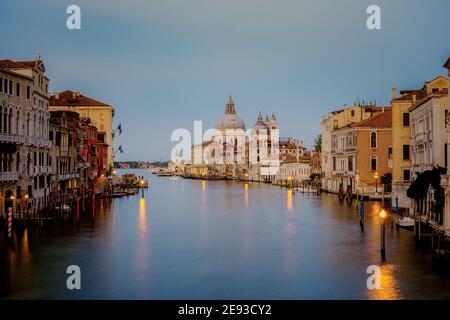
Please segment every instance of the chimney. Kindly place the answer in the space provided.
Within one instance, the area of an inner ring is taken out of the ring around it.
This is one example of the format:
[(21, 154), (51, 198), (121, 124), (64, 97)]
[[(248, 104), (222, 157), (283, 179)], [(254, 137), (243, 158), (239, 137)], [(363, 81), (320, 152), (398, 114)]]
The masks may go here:
[(412, 94), (412, 104), (414, 105), (416, 102), (416, 94)]
[(80, 96), (80, 92), (78, 91), (76, 91), (76, 97), (79, 98)]
[(392, 94), (392, 99), (395, 99), (397, 96), (397, 88), (392, 88), (392, 92), (391, 90)]
[(59, 93), (56, 93), (54, 96), (56, 100), (59, 100)]

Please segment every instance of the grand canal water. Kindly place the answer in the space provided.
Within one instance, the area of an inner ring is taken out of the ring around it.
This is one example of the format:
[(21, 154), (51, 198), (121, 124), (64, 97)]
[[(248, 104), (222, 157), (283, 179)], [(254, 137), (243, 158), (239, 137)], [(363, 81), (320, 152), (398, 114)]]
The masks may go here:
[[(339, 202), (335, 195), (310, 196), (263, 184), (192, 180), (172, 180), (151, 175), (148, 170), (136, 170), (135, 174), (148, 176), (151, 184), (142, 200), (141, 195), (105, 201), (99, 205), (94, 226), (88, 219), (77, 229), (69, 225), (61, 226), (52, 231), (30, 230), (15, 235), (15, 244), (7, 249), (2, 248), (0, 260), (0, 298), (128, 299), (347, 299), (450, 298), (450, 273), (447, 267), (433, 264), (429, 249), (415, 246), (411, 231), (386, 228), (386, 261), (382, 263), (379, 250), (380, 228), (378, 214), (381, 204), (374, 202), (366, 203), (366, 225), (364, 234), (360, 231), (358, 214), (353, 205)], [(81, 269), (82, 289), (71, 291), (66, 288), (66, 267), (77, 264)], [(369, 265), (379, 265), (381, 269), (381, 289), (368, 291), (366, 270)]]

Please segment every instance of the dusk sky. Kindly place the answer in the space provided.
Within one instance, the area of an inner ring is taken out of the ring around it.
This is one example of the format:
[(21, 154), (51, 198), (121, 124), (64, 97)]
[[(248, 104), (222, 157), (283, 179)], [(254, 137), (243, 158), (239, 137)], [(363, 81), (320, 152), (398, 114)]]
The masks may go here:
[[(204, 120), (204, 129), (211, 128), (223, 112), (229, 93), (234, 98), (237, 112), (248, 128), (254, 124), (259, 111), (277, 115), (281, 136), (296, 136), (311, 148), (315, 136), (320, 133), (320, 123), (323, 114), (359, 100), (375, 100), (380, 104), (389, 105), (392, 86), (401, 89), (421, 87), (424, 82), (444, 73), (443, 64), (450, 54), (449, 27), (450, 2), (446, 0), (415, 1), (345, 0), (272, 1), (264, 0), (190, 1), (186, 0), (134, 1), (85, 0), (81, 1), (21, 0), (1, 0), (0, 5), (0, 31), (4, 45), (0, 47), (0, 58), (18, 60), (32, 59), (40, 52), (46, 66), (52, 92), (70, 89), (115, 106), (115, 127), (120, 121), (124, 132), (115, 140), (115, 146), (123, 145), (124, 153), (117, 156), (115, 160), (168, 160), (174, 142), (169, 141), (172, 131), (177, 128), (193, 129), (193, 120)], [(382, 30), (369, 30), (366, 26), (366, 8), (374, 3), (381, 7)], [(81, 7), (81, 30), (67, 30), (66, 25), (66, 8), (73, 3)]]

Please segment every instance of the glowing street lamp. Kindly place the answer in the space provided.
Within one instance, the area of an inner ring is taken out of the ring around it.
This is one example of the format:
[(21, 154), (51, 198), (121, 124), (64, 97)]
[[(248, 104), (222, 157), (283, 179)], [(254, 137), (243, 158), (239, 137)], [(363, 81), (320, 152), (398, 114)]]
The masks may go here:
[(381, 253), (383, 260), (385, 256), (385, 224), (386, 212), (383, 208), (380, 212), (381, 226), (381, 235), (380, 239), (381, 243)]
[(377, 194), (377, 185), (378, 179), (379, 175), (378, 177), (378, 172), (375, 172), (374, 176), (376, 184), (375, 194), (376, 192)]
[(139, 183), (140, 183), (141, 189), (141, 197), (144, 198), (144, 187), (143, 189), (144, 185), (145, 182), (142, 178)]
[(26, 202), (26, 216), (28, 217), (29, 208), (28, 203), (29, 197), (28, 193), (25, 193), (24, 196), (24, 198)]

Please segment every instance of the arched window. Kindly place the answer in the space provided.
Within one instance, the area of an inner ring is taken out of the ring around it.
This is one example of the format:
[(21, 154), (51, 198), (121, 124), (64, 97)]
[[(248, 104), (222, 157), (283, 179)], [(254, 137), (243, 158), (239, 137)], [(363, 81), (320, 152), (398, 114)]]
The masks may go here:
[(9, 172), (12, 172), (13, 171), (14, 163), (14, 159), (13, 154), (9, 154), (8, 169)]
[(33, 136), (36, 137), (37, 135), (37, 120), (36, 115), (34, 115), (33, 120)]
[(3, 114), (3, 132), (6, 133), (7, 133), (7, 126), (8, 116), (8, 112), (6, 108), (5, 107)]
[(19, 135), (21, 130), (20, 129), (20, 111), (17, 111), (16, 118), (16, 134)]
[(370, 144), (372, 149), (376, 149), (377, 147), (377, 133), (375, 132), (371, 132), (370, 137)]
[(16, 157), (16, 172), (20, 173), (20, 154), (21, 153), (17, 152)]
[(13, 116), (13, 111), (14, 110), (10, 109), (8, 115), (8, 132), (10, 135), (13, 131), (12, 132)]
[(371, 171), (377, 171), (377, 158), (376, 156), (372, 156), (371, 158), (370, 165)]
[(30, 136), (30, 115), (28, 112), (27, 116), (26, 125), (26, 135), (29, 136)]
[(30, 176), (32, 171), (32, 164), (31, 153), (28, 153), (27, 160), (27, 175)]

